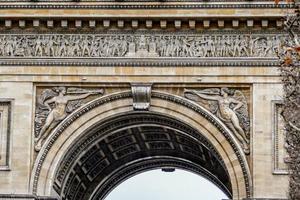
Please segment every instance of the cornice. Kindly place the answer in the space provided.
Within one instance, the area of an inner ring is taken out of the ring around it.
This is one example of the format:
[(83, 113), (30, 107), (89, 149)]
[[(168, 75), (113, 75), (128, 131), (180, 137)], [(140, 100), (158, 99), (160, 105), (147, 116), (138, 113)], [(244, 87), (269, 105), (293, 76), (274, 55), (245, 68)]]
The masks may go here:
[(53, 67), (62, 66), (60, 67), (68, 66), (85, 67), (89, 66), (96, 67), (125, 67), (129, 66), (134, 67), (140, 67), (144, 66), (151, 67), (211, 67), (215, 66), (220, 67), (278, 67), (280, 64), (276, 58), (270, 59), (264, 59), (260, 58), (256, 59), (227, 59), (229, 60), (210, 58), (211, 59), (188, 58), (170, 58), (168, 59), (164, 58), (158, 59), (160, 58), (152, 59), (142, 58), (140, 59), (136, 58), (133, 60), (132, 58), (124, 59), (107, 59), (103, 58), (99, 59), (88, 59), (83, 60), (81, 59), (67, 59), (63, 60), (53, 59), (40, 59), (36, 60), (30, 59), (0, 59), (0, 66), (50, 66), (48, 67), (55, 66)]
[(136, 2), (123, 2), (119, 3), (111, 2), (104, 2), (98, 3), (88, 4), (84, 2), (80, 3), (54, 3), (56, 4), (50, 3), (12, 3), (4, 2), (6, 3), (0, 1), (0, 9), (280, 9), (293, 8), (293, 5), (289, 4), (276, 4), (267, 2), (257, 3), (213, 3), (207, 4), (209, 3), (193, 2), (186, 2), (181, 4), (177, 3), (170, 2), (162, 3), (157, 3), (149, 2), (140, 4)]

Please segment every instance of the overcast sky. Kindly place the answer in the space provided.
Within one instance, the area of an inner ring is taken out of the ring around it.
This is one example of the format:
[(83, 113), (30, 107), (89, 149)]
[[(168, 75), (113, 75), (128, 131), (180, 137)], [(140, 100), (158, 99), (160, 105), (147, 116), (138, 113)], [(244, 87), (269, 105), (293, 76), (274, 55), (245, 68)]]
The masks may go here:
[(227, 199), (226, 195), (218, 188), (213, 184), (204, 178), (195, 174), (181, 170), (177, 169), (175, 172), (163, 172), (160, 170), (154, 170), (139, 174), (127, 180), (114, 189), (106, 198), (105, 200), (163, 200), (216, 200)]

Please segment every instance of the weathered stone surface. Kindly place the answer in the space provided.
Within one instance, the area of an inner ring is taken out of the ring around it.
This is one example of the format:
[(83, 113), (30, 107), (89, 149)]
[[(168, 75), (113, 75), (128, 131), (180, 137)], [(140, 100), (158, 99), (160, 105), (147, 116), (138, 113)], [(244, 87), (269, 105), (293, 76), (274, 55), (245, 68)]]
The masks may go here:
[[(154, 166), (173, 166), (191, 170), (210, 179), (234, 199), (287, 199), (288, 173), (274, 173), (274, 166), (284, 167), (283, 156), (278, 154), (282, 147), (274, 147), (285, 139), (283, 134), (276, 134), (278, 141), (274, 141), (274, 102), (280, 102), (283, 91), (276, 58), (278, 49), (287, 36), (280, 28), (280, 20), (288, 4), (273, 5), (270, 1), (242, 2), (238, 1), (220, 2), (168, 1), (164, 3), (152, 2), (107, 2), (103, 1), (72, 3), (54, 1), (39, 3), (21, 1), (13, 3), (0, 0), (1, 13), (0, 34), (0, 99), (11, 99), (11, 129), (9, 138), (0, 138), (0, 144), (10, 142), (10, 171), (0, 171), (0, 199), (51, 199), (55, 196), (75, 198), (89, 195), (102, 178), (110, 177), (97, 193), (99, 197), (112, 188), (120, 180)], [(194, 91), (214, 91), (219, 88), (218, 93), (212, 94), (221, 98), (220, 88), (228, 88), (243, 95), (242, 99), (220, 103), (212, 110), (205, 99), (191, 99), (185, 95), (185, 88)], [(82, 98), (82, 102), (70, 105), (66, 98), (59, 102), (52, 98), (60, 94), (52, 89), (59, 88), (72, 88), (85, 93), (91, 90), (104, 89), (105, 93)], [(41, 144), (39, 153), (34, 150), (39, 133), (51, 111), (58, 119)], [(240, 124), (246, 136), (244, 140), (238, 141), (236, 130), (238, 126), (232, 126)], [(224, 120), (227, 115), (219, 115), (221, 105), (231, 112), (231, 118)], [(141, 83), (151, 85), (151, 90), (147, 87), (132, 90), (132, 85), (140, 85)], [(42, 94), (45, 90), (54, 92), (52, 96), (43, 99)], [(117, 173), (111, 174), (107, 167), (121, 167)], [(45, 109), (45, 101), (53, 99), (49, 109)], [(242, 115), (236, 116), (242, 107), (248, 111)], [(215, 176), (205, 173), (200, 167), (204, 167)], [(148, 160), (148, 156), (158, 156), (156, 160)], [(1, 137), (6, 128), (1, 123)], [(178, 161), (185, 158), (189, 163)], [(72, 108), (66, 112), (67, 105)], [(169, 155), (175, 159), (166, 159)], [(1, 159), (0, 164), (7, 161)], [(138, 163), (142, 159), (147, 161)]]

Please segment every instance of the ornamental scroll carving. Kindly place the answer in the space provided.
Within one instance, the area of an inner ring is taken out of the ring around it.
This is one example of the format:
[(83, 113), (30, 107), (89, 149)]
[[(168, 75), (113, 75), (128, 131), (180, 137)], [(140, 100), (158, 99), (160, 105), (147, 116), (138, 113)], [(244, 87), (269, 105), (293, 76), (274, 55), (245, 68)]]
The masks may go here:
[(38, 96), (37, 101), (35, 116), (35, 150), (38, 151), (40, 150), (43, 143), (48, 136), (52, 129), (56, 126), (71, 113), (82, 105), (88, 101), (87, 98), (92, 95), (102, 95), (105, 91), (102, 89), (91, 89), (68, 87), (70, 88), (62, 87), (54, 87), (52, 88), (43, 90), (41, 94)]
[(96, 58), (108, 58), (131, 57), (135, 58), (146, 57), (156, 57), (166, 58), (170, 57), (213, 58), (217, 57), (234, 58), (245, 57), (272, 58), (276, 57), (276, 53), (284, 36), (266, 35), (227, 34), (178, 34), (174, 35), (168, 34), (119, 34), (112, 34), (57, 34), (23, 35), (14, 34), (8, 35), (0, 35), (0, 58), (71, 58), (75, 57)]
[(184, 92), (185, 97), (202, 105), (209, 109), (210, 111), (220, 119), (231, 129), (234, 134), (236, 138), (240, 143), (246, 155), (250, 153), (249, 145), (250, 141), (250, 121), (247, 103), (246, 99), (244, 95), (240, 90), (224, 88), (207, 88), (209, 89), (195, 90), (190, 90), (186, 89)]

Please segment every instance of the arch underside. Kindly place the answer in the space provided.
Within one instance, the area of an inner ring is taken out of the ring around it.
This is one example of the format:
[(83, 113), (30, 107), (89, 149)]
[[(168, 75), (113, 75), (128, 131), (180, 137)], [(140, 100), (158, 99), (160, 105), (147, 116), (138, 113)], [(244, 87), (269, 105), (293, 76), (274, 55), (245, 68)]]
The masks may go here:
[(168, 167), (172, 167), (184, 169), (198, 174), (206, 178), (211, 181), (221, 189), (228, 197), (232, 197), (232, 188), (228, 172), (221, 157), (208, 140), (200, 133), (188, 125), (172, 117), (151, 112), (132, 111), (121, 115), (113, 116), (96, 124), (92, 127), (80, 138), (71, 146), (67, 153), (61, 161), (55, 176), (54, 184), (53, 188), (62, 199), (103, 199), (114, 187), (133, 175), (140, 173), (147, 170)]

